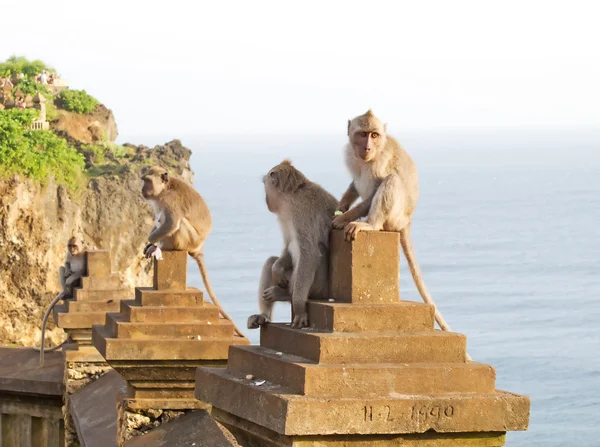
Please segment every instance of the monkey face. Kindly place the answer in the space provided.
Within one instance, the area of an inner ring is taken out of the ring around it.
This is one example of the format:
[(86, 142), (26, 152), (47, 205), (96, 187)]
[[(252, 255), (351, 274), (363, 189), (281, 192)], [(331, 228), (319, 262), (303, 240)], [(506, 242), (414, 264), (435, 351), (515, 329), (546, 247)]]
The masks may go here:
[(152, 167), (142, 178), (143, 184), (141, 192), (143, 197), (146, 199), (150, 199), (159, 196), (166, 188), (169, 182), (169, 175), (167, 171), (159, 167)]
[(348, 122), (348, 134), (350, 142), (354, 150), (355, 155), (359, 158), (367, 162), (374, 160), (380, 151), (385, 146), (386, 140), (386, 125), (369, 110), (366, 113), (353, 119)]
[(373, 160), (377, 155), (380, 149), (385, 143), (385, 135), (376, 130), (366, 130), (358, 128), (351, 137), (351, 143), (354, 149), (356, 156), (367, 162)]
[(70, 238), (68, 242), (68, 249), (69, 253), (73, 256), (75, 256), (81, 253), (82, 244), (81, 243), (77, 238)]

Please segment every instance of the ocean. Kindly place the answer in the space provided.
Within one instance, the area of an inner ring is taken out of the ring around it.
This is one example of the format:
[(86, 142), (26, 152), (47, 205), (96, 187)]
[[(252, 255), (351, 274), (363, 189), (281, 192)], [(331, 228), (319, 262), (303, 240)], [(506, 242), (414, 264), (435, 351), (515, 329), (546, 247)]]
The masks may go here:
[[(488, 129), (484, 130), (435, 130), (395, 135), (412, 156), (419, 170), (420, 195), (412, 226), (415, 250), (431, 294), (455, 332), (467, 334), (468, 350), (474, 360), (492, 365), (497, 371), (497, 388), (532, 397), (530, 430), (508, 433), (507, 446), (600, 447), (600, 276), (599, 272), (600, 254), (600, 131), (567, 130)], [(247, 316), (257, 312), (257, 291), (259, 274), (266, 257), (280, 253), (282, 238), (275, 218), (266, 208), (261, 177), (274, 165), (288, 157), (306, 176), (340, 197), (350, 180), (342, 158), (343, 134), (336, 136), (197, 136), (182, 140), (194, 152), (191, 160), (196, 185), (211, 209), (214, 225), (205, 247), (206, 264), (216, 293), (227, 311), (255, 344), (260, 332), (245, 329)], [(402, 257), (401, 266), (401, 299), (421, 301)], [(189, 262), (189, 285), (204, 288), (195, 263)], [(290, 305), (277, 303), (275, 321), (290, 321)]]

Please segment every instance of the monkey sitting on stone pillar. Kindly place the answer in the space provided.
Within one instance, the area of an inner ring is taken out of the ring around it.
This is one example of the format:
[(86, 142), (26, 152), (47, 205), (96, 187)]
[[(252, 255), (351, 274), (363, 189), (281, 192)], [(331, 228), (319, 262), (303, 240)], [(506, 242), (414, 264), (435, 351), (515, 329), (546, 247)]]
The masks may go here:
[(307, 302), (309, 296), (315, 299), (328, 299), (328, 289), (329, 238), (331, 230), (331, 218), (338, 206), (337, 200), (319, 185), (310, 181), (286, 159), (271, 169), (263, 179), (268, 210), (277, 215), (283, 236), (284, 247), (280, 257), (269, 257), (263, 267), (259, 287), (258, 300), (261, 313), (249, 317), (247, 324), (251, 330), (267, 323), (271, 320), (273, 306), (276, 301), (290, 301), (292, 305), (292, 328), (300, 329), (309, 325), (308, 319)]
[(59, 268), (59, 279), (63, 292), (63, 298), (71, 298), (73, 295), (73, 290), (80, 278), (84, 276), (86, 267), (85, 258), (85, 253), (83, 241), (80, 237), (73, 235), (68, 241), (66, 259), (64, 265)]
[[(401, 244), (410, 270), (419, 292), (426, 303), (434, 306), (436, 320), (443, 330), (451, 329), (435, 305), (426, 286), (413, 249), (410, 228), (418, 197), (418, 178), (416, 166), (410, 156), (393, 137), (387, 135), (385, 123), (368, 110), (366, 113), (348, 121), (347, 133), (349, 140), (345, 148), (345, 160), (353, 180), (341, 199), (339, 209), (343, 214), (333, 217), (333, 227), (345, 230), (346, 240), (353, 240), (360, 231), (386, 231), (399, 232)], [(359, 197), (363, 200), (353, 208), (349, 208)], [(356, 222), (363, 217), (367, 217), (366, 222)]]
[(196, 260), (207, 292), (214, 304), (218, 307), (221, 314), (232, 323), (237, 334), (242, 337), (244, 336), (228, 314), (223, 309), (212, 288), (205, 265), (203, 253), (203, 245), (211, 229), (212, 221), (210, 211), (200, 194), (191, 186), (183, 180), (169, 175), (165, 169), (156, 166), (150, 168), (142, 177), (143, 184), (141, 192), (145, 200), (150, 203), (155, 214), (155, 224), (148, 237), (149, 242), (144, 249), (144, 255), (149, 258), (155, 251), (157, 246), (163, 250), (175, 250), (186, 251)]

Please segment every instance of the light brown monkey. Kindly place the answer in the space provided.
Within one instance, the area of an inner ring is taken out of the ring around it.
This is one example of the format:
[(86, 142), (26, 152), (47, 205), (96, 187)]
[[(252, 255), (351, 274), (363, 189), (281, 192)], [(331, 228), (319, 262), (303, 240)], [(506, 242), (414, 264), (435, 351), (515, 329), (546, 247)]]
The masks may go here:
[(260, 314), (250, 316), (247, 324), (250, 329), (258, 327), (270, 321), (274, 302), (279, 301), (292, 301), (292, 328), (302, 328), (308, 326), (307, 298), (326, 299), (328, 294), (328, 285), (329, 237), (331, 229), (331, 217), (339, 204), (336, 199), (319, 185), (309, 180), (286, 159), (269, 171), (263, 178), (268, 210), (277, 215), (284, 240), (284, 247), (280, 257), (270, 257), (263, 266), (258, 295)]
[(157, 244), (162, 250), (177, 250), (186, 251), (195, 259), (198, 264), (205, 287), (212, 301), (219, 309), (222, 315), (234, 325), (235, 330), (240, 336), (244, 336), (221, 306), (212, 289), (205, 265), (203, 253), (203, 245), (211, 229), (212, 223), (210, 211), (200, 194), (191, 186), (181, 179), (170, 176), (166, 170), (160, 167), (151, 167), (143, 176), (142, 196), (151, 204), (155, 214), (155, 224), (148, 238), (149, 243), (144, 250), (145, 257), (150, 257)]
[[(435, 305), (425, 284), (412, 245), (410, 226), (418, 197), (418, 177), (416, 167), (412, 159), (396, 140), (386, 133), (386, 125), (369, 110), (364, 114), (348, 121), (348, 133), (349, 141), (345, 150), (345, 160), (353, 180), (341, 199), (339, 209), (344, 214), (333, 217), (333, 228), (344, 228), (347, 240), (354, 239), (359, 231), (379, 230), (399, 232), (402, 247), (415, 283), (424, 301), (435, 307), (435, 319), (443, 330), (451, 330)], [(364, 200), (352, 209), (349, 208), (359, 196)], [(366, 216), (366, 222), (356, 222), (356, 220)]]
[(84, 243), (80, 237), (74, 235), (68, 240), (67, 253), (64, 265), (59, 268), (59, 280), (63, 290), (64, 298), (72, 297), (73, 293), (73, 287), (80, 278), (84, 276), (86, 267)]

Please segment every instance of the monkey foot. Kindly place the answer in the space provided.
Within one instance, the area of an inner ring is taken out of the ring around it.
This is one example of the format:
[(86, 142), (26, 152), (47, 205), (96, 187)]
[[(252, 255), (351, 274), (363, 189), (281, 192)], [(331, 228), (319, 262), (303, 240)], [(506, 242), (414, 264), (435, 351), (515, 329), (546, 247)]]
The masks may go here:
[(291, 298), (288, 293), (287, 290), (282, 288), (278, 286), (271, 286), (263, 291), (263, 298), (266, 302), (287, 301), (291, 301)]
[(291, 327), (294, 329), (301, 329), (309, 326), (308, 321), (308, 316), (309, 315), (306, 314), (302, 315), (298, 315), (294, 317)]

